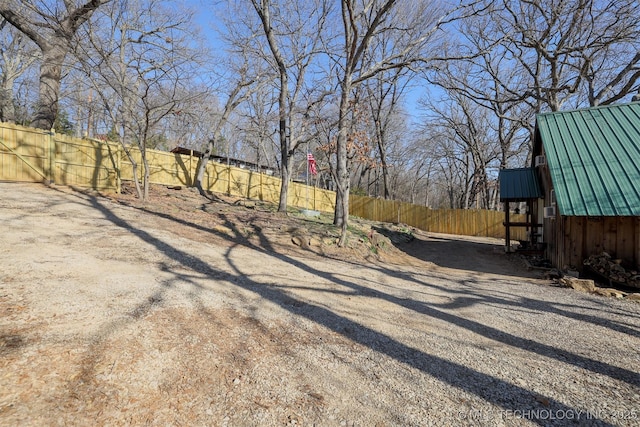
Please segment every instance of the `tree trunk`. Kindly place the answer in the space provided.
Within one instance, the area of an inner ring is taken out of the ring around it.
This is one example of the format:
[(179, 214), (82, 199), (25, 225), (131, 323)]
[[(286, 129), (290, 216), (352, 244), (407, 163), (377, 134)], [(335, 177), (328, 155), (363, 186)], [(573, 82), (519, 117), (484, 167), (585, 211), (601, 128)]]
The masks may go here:
[(14, 79), (3, 79), (2, 83), (2, 87), (0, 87), (0, 121), (6, 122), (15, 123), (15, 109), (13, 95), (13, 91)]
[(346, 242), (346, 236), (348, 223), (349, 207), (349, 195), (350, 179), (347, 160), (347, 126), (346, 124), (349, 106), (349, 98), (351, 90), (351, 83), (348, 79), (342, 83), (342, 90), (340, 104), (338, 128), (338, 133), (336, 145), (337, 156), (336, 171), (337, 182), (336, 183), (336, 204), (334, 218), (334, 225), (341, 227), (341, 235), (338, 244), (340, 246), (344, 246)]
[(58, 113), (58, 99), (61, 81), (62, 71), (62, 65), (68, 50), (63, 45), (57, 44), (51, 44), (42, 48), (43, 59), (42, 57), (39, 86), (39, 97), (37, 111), (33, 120), (31, 126), (36, 128), (48, 130), (52, 129)]
[(200, 194), (201, 195), (207, 197), (207, 190), (203, 187), (202, 183), (206, 169), (211, 153), (213, 152), (215, 141), (214, 139), (210, 139), (208, 143), (207, 148), (204, 153), (202, 157), (198, 166), (195, 183), (194, 183)]
[(149, 198), (149, 189), (150, 171), (148, 161), (146, 155), (146, 150), (143, 146), (141, 149), (141, 156), (143, 167), (144, 172), (143, 173), (143, 195), (142, 200), (146, 202)]
[(386, 154), (384, 150), (385, 145), (382, 141), (382, 134), (378, 138), (378, 146), (380, 154), (383, 182), (383, 196), (385, 200), (390, 199), (389, 182), (389, 170), (387, 164)]
[[(127, 139), (127, 128), (126, 124), (123, 127), (123, 133), (122, 137), (120, 141), (121, 145), (127, 156), (127, 157), (132, 165), (132, 177), (135, 184), (136, 190), (137, 195), (139, 199), (144, 200), (144, 195), (138, 177), (138, 165), (131, 153), (126, 143)], [(126, 118), (124, 122), (126, 123)]]
[[(281, 152), (282, 171), (281, 172), (281, 187), (278, 211), (287, 213), (288, 191), (291, 174), (291, 157), (293, 153), (290, 152), (291, 139), (291, 135), (287, 136), (287, 101), (289, 96), (288, 87), (288, 78), (284, 65), (280, 65), (280, 82), (279, 107), (279, 133)], [(290, 128), (288, 132), (293, 132)]]
[(128, 151), (125, 151), (130, 162), (131, 162), (132, 166), (132, 177), (136, 188), (136, 192), (139, 199), (143, 200), (144, 195), (138, 178), (138, 167), (137, 163), (133, 158)]
[(278, 211), (281, 212), (287, 212), (288, 199), (289, 181), (290, 183), (291, 168), (292, 158), (283, 154), (282, 157), (281, 185), (280, 190), (279, 206)]

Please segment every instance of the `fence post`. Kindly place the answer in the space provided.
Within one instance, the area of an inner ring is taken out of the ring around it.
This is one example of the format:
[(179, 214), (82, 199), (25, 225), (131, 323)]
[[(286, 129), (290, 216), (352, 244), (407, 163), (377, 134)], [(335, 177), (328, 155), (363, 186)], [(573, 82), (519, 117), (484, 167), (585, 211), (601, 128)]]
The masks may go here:
[(46, 132), (47, 137), (47, 146), (48, 167), (46, 173), (48, 182), (46, 184), (55, 184), (55, 130), (51, 129), (50, 131)]
[(116, 190), (117, 194), (121, 194), (122, 190), (121, 172), (122, 156), (122, 148), (121, 144), (117, 144), (116, 163)]
[(186, 183), (187, 181), (187, 186), (189, 187), (193, 187), (195, 182), (195, 177), (193, 173), (193, 150), (190, 150), (189, 160), (188, 175), (185, 180)]

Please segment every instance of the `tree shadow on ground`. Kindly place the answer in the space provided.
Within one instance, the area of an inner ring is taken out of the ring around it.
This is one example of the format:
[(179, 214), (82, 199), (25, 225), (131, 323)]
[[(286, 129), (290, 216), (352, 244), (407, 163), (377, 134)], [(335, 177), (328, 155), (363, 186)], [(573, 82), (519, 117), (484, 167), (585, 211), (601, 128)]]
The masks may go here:
[(421, 261), (429, 262), (441, 267), (478, 273), (494, 274), (532, 278), (533, 274), (517, 264), (516, 260), (510, 259), (508, 254), (504, 253), (503, 246), (498, 243), (480, 242), (468, 239), (451, 237), (440, 235), (427, 235), (420, 233), (412, 240), (406, 243), (399, 243), (395, 246), (406, 254)]
[[(452, 386), (475, 395), (508, 411), (518, 411), (532, 406), (551, 411), (580, 412), (580, 408), (574, 408), (554, 399), (546, 399), (544, 407), (541, 403), (532, 403), (533, 391), (451, 361), (414, 348), (387, 335), (333, 312), (330, 308), (299, 299), (280, 287), (266, 285), (248, 278), (234, 262), (231, 254), (236, 246), (244, 246), (293, 265), (306, 272), (351, 289), (355, 292), (363, 293), (371, 290), (354, 282), (340, 278), (335, 273), (319, 270), (299, 260), (277, 252), (264, 238), (259, 247), (242, 238), (233, 239), (226, 252), (226, 263), (234, 273), (229, 273), (217, 270), (197, 256), (179, 249), (122, 219), (117, 213), (98, 198), (89, 195), (88, 200), (111, 224), (126, 230), (189, 270), (214, 279), (223, 280), (278, 305), (286, 311), (314, 322), (371, 349), (421, 371)], [(488, 338), (538, 355), (556, 359), (560, 362), (574, 365), (636, 386), (640, 385), (637, 373), (509, 333), (447, 311), (447, 307), (401, 298), (388, 293), (375, 291), (376, 297), (426, 316), (436, 318), (484, 336)], [(165, 292), (161, 289), (140, 303), (139, 307), (132, 312), (135, 318), (162, 302)], [(174, 271), (175, 281), (192, 281), (188, 274)], [(482, 297), (465, 295), (470, 300), (461, 302), (467, 304)], [(184, 225), (201, 228), (184, 220), (174, 219)], [(381, 269), (386, 275), (397, 275), (394, 270)], [(235, 230), (237, 224), (228, 221), (225, 225)], [(532, 419), (535, 424), (546, 424), (546, 420)], [(602, 425), (612, 425), (602, 420), (593, 420)], [(495, 304), (504, 304), (504, 301), (494, 300)], [(422, 286), (435, 286), (423, 281)], [(197, 291), (192, 297), (197, 303)], [(165, 283), (164, 287), (171, 287), (171, 283)], [(203, 288), (197, 288), (199, 292), (205, 292)], [(163, 214), (164, 219), (171, 216)], [(243, 235), (237, 231), (236, 236)], [(225, 234), (219, 237), (228, 238)]]

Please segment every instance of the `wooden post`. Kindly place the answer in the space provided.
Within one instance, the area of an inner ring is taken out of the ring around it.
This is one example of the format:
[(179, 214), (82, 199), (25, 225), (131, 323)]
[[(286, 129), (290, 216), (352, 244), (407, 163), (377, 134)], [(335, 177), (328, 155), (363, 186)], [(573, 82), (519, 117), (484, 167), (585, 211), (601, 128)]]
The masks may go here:
[(526, 203), (527, 203), (527, 208), (525, 219), (526, 222), (531, 224), (531, 226), (527, 226), (525, 230), (530, 232), (529, 233), (529, 242), (531, 247), (533, 247), (533, 245), (535, 237), (534, 235), (536, 230), (532, 218), (533, 218), (532, 213), (532, 200), (528, 199)]
[(510, 237), (510, 220), (509, 215), (510, 217), (509, 208), (509, 202), (505, 200), (504, 204), (505, 214), (505, 251), (507, 252), (511, 252)]
[(116, 193), (120, 195), (122, 191), (121, 172), (122, 152), (122, 148), (120, 143), (117, 146), (116, 156), (115, 161), (116, 159)]
[(193, 151), (191, 148), (190, 153), (189, 160), (188, 175), (185, 180), (187, 183), (188, 187), (193, 187), (195, 182), (195, 176), (193, 172)]
[(55, 184), (55, 130), (51, 128), (51, 131), (47, 132), (48, 138), (48, 158), (49, 156), (48, 163), (48, 169), (47, 171), (48, 183)]

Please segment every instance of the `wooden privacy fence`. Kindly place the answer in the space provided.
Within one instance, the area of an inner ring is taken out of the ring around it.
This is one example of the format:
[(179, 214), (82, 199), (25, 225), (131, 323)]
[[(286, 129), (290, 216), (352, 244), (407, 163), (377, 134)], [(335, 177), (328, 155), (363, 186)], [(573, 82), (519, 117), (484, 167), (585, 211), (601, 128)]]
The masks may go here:
[(103, 190), (118, 191), (118, 172), (120, 163), (117, 145), (95, 141), (72, 138), (50, 132), (0, 122), (0, 180), (36, 182), (53, 182), (65, 185), (87, 187)]
[[(210, 161), (207, 165), (203, 179), (203, 187), (209, 191), (273, 203), (278, 203), (280, 195), (280, 187), (281, 179), (258, 172)], [(150, 171), (150, 182), (155, 184), (193, 186), (201, 159), (194, 156), (148, 149), (146, 153)], [(316, 210), (326, 212), (333, 212), (335, 204), (335, 192), (291, 182), (289, 186), (288, 199), (288, 205), (300, 208)], [(120, 173), (121, 179), (127, 181), (133, 180), (133, 168), (126, 155), (122, 152)], [(131, 152), (135, 162), (141, 165), (141, 155), (139, 149), (132, 149)]]
[[(369, 197), (350, 195), (350, 214), (376, 221), (405, 224), (423, 230), (438, 233), (500, 238), (505, 238), (504, 212), (485, 210), (453, 209), (431, 209), (427, 207), (391, 200), (374, 199)], [(526, 240), (526, 233), (524, 229), (512, 230), (512, 240)], [(519, 221), (525, 221), (525, 215), (512, 215), (511, 219)]]
[[(40, 130), (0, 122), (0, 180), (9, 181), (45, 182), (119, 192), (123, 181), (131, 181), (133, 177), (133, 167), (120, 144), (84, 139), (73, 138)], [(364, 218), (381, 222), (402, 223), (430, 232), (504, 238), (504, 213), (484, 210), (435, 210), (407, 203), (350, 195), (350, 214)], [(278, 204), (281, 178), (208, 161), (202, 186), (210, 191)], [(193, 156), (147, 149), (147, 158), (150, 170), (150, 183), (173, 186), (193, 186), (200, 158)], [(335, 192), (291, 182), (289, 187), (288, 205), (300, 208), (329, 212), (334, 211), (336, 197)], [(132, 148), (132, 156), (138, 164), (141, 173), (141, 156), (138, 149)], [(524, 230), (518, 229), (511, 238), (525, 240)], [(514, 215), (512, 221), (524, 221), (524, 215)]]
[[(133, 181), (133, 167), (120, 144), (87, 139), (73, 138), (41, 130), (0, 122), (0, 180), (9, 181), (44, 182), (118, 192), (122, 181)], [(280, 192), (280, 179), (265, 174), (208, 161), (203, 180), (203, 187), (210, 191), (278, 204)], [(145, 150), (150, 172), (150, 183), (173, 186), (193, 186), (201, 158), (155, 150)], [(289, 187), (288, 202), (290, 206), (327, 212), (333, 212), (335, 204), (335, 192), (291, 182)], [(142, 172), (141, 153), (136, 147), (129, 150), (138, 166), (138, 177)]]

